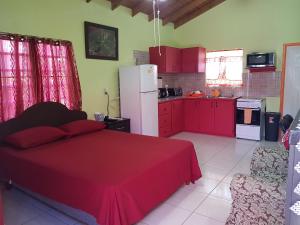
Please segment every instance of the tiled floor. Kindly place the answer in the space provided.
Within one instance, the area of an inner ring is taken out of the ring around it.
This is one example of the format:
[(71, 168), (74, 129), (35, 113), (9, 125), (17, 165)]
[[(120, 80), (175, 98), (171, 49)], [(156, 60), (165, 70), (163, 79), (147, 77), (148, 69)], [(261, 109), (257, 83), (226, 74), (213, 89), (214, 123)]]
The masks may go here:
[[(260, 144), (259, 142), (205, 135), (183, 132), (171, 138), (173, 138), (189, 140), (193, 142), (195, 147), (199, 163), (203, 176), (196, 184), (192, 185), (184, 186), (142, 220), (138, 225), (220, 225), (224, 224), (230, 210), (231, 204), (231, 197), (229, 189), (230, 182), (233, 175), (238, 172), (249, 173), (249, 166), (253, 150)], [(81, 224), (76, 221), (36, 201), (14, 189), (4, 194), (4, 203), (5, 225), (76, 225)]]

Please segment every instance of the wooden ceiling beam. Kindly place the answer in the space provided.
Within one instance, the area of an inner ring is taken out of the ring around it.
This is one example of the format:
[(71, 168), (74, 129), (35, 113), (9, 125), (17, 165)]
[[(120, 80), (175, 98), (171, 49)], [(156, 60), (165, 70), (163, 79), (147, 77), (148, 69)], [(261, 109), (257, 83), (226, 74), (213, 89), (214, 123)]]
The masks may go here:
[[(161, 3), (160, 4), (160, 13), (161, 11), (160, 17), (163, 18), (169, 14), (171, 13), (176, 12), (176, 10), (182, 7), (189, 2), (194, 0), (182, 0), (178, 1), (174, 0), (168, 0), (168, 1)], [(150, 22), (151, 21), (152, 21), (154, 17), (152, 12), (152, 14), (148, 16)]]
[(182, 17), (175, 21), (174, 22), (174, 27), (175, 29), (186, 23), (191, 20), (199, 16), (209, 10), (222, 3), (227, 0), (211, 0), (206, 4), (201, 7), (196, 9), (192, 12), (188, 14), (187, 15)]
[(163, 19), (163, 25), (165, 25), (170, 22), (173, 22), (177, 20), (187, 14), (195, 10), (195, 8), (202, 6), (210, 1), (211, 0), (195, 0), (193, 1), (192, 1), (180, 8), (173, 13), (171, 13)]
[(140, 2), (135, 5), (132, 9), (132, 17), (133, 17), (139, 13), (144, 8), (146, 3), (148, 0), (141, 0)]
[(120, 6), (122, 4), (123, 0), (111, 0), (111, 9), (114, 10)]

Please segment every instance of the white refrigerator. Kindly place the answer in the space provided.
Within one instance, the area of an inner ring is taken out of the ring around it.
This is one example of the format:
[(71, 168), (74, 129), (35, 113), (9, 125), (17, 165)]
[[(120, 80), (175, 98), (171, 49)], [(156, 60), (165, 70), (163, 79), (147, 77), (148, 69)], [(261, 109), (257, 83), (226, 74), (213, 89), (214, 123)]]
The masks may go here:
[(140, 65), (138, 66), (121, 67), (119, 70), (120, 94), (121, 116), (124, 118), (129, 118), (130, 120), (131, 132), (133, 133), (152, 136), (158, 136), (158, 109), (157, 76), (157, 65)]

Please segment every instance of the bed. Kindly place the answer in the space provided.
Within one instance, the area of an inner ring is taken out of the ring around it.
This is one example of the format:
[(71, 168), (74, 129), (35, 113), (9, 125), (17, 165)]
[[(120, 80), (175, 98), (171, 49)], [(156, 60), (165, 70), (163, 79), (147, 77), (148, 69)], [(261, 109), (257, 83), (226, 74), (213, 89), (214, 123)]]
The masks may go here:
[[(52, 200), (73, 208), (81, 210), (95, 217), (98, 224), (105, 225), (127, 225), (136, 223), (183, 185), (192, 183), (201, 177), (201, 173), (194, 148), (191, 142), (131, 134), (104, 129), (98, 131), (60, 140), (21, 151), (9, 145), (2, 143), (0, 147), (0, 175), (7, 180), (12, 180), (14, 184)], [(61, 104), (48, 102), (36, 105), (28, 109), (19, 117), (0, 125), (0, 140), (6, 136), (27, 128), (42, 126), (52, 126), (56, 127), (69, 122), (86, 119), (86, 113), (78, 111), (70, 111)]]

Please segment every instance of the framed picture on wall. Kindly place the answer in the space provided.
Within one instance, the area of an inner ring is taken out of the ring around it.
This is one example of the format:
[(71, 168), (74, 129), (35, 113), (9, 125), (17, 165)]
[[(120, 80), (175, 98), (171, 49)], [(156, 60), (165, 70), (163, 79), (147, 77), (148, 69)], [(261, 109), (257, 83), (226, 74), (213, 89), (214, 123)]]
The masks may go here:
[(118, 45), (118, 28), (111, 27), (103, 25), (88, 22), (84, 22), (85, 38), (85, 44), (86, 58), (94, 59), (113, 60), (118, 60), (119, 58)]

